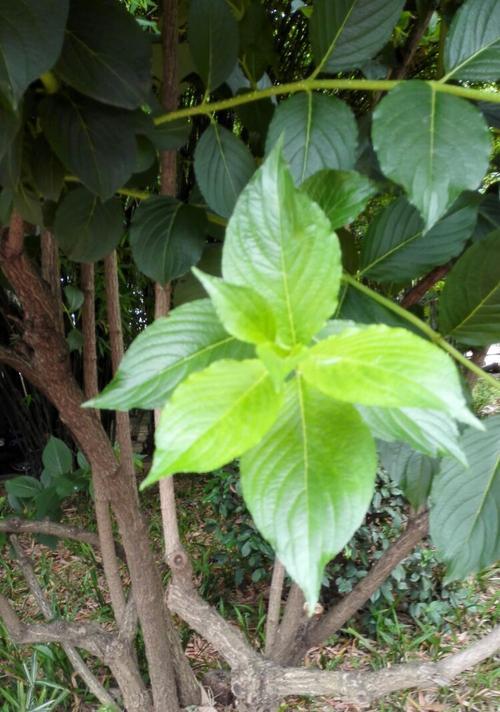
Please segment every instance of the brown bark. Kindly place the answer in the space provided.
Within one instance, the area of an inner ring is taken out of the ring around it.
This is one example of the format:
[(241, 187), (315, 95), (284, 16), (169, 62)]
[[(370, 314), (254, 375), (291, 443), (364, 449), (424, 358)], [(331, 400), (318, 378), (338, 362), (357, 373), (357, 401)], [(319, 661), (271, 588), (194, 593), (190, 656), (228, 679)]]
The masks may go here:
[(60, 332), (64, 335), (64, 317), (61, 293), (60, 270), (58, 251), (57, 244), (54, 237), (50, 231), (46, 230), (41, 233), (41, 259), (42, 277), (47, 283), (51, 292), (54, 296), (58, 305), (58, 317)]
[(270, 656), (275, 641), (280, 621), (282, 597), (285, 574), (285, 568), (276, 557), (274, 564), (269, 597), (269, 601), (267, 610), (265, 636), (265, 655)]
[(418, 282), (415, 286), (411, 288), (403, 298), (400, 305), (405, 308), (409, 308), (418, 303), (433, 286), (445, 276), (450, 271), (452, 264), (448, 264), (436, 268)]

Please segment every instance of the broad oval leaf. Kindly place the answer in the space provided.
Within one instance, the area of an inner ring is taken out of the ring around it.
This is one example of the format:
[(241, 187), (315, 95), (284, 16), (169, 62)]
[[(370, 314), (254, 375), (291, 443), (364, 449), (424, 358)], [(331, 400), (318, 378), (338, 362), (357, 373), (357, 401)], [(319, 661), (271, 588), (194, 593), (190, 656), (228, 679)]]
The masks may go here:
[(273, 60), (275, 56), (274, 48), (273, 27), (272, 21), (265, 8), (258, 0), (247, 4), (244, 15), (239, 24), (239, 53), (241, 64), (252, 83), (257, 83)]
[(84, 293), (80, 289), (70, 284), (64, 287), (64, 293), (67, 307), (70, 312), (74, 312), (78, 311), (84, 302)]
[(375, 445), (369, 431), (353, 407), (334, 402), (296, 377), (287, 384), (285, 401), (275, 424), (260, 443), (241, 459), (242, 490), (245, 501), (261, 534), (270, 542), (292, 578), (303, 590), (311, 612), (318, 598), (324, 567), (346, 544), (362, 522), (373, 494), (376, 465)]
[(371, 224), (361, 246), (361, 275), (379, 282), (391, 282), (402, 283), (418, 277), (436, 266), (444, 264), (462, 252), (466, 242), (472, 235), (477, 219), (478, 204), (473, 200), (459, 199), (447, 214), (437, 222), (432, 229), (425, 233), (424, 223), (417, 209), (410, 205), (405, 198), (399, 198), (381, 212)]
[(300, 363), (299, 370), (310, 384), (335, 399), (371, 406), (394, 407), (413, 407), (445, 411), (453, 418), (472, 424), (478, 423), (466, 406), (457, 371), (450, 357), (437, 347), (406, 330), (377, 325), (355, 330), (350, 329), (322, 341), (311, 349), (308, 357)]
[(444, 65), (446, 73), (443, 81), (453, 80), (483, 81), (494, 81), (500, 79), (500, 5), (497, 0), (468, 0), (459, 9), (454, 17), (447, 35), (444, 51)]
[(206, 472), (222, 466), (258, 443), (276, 419), (282, 400), (281, 396), (276, 392), (266, 368), (259, 360), (247, 360), (241, 361), (221, 360), (202, 371), (191, 375), (177, 389), (163, 410), (155, 435), (156, 446), (152, 468), (141, 489), (161, 479), (177, 472)]
[(0, 92), (16, 103), (31, 82), (52, 68), (60, 53), (63, 42), (65, 25), (68, 14), (68, 0), (38, 0), (34, 3), (30, 0), (0, 0)]
[(134, 260), (141, 271), (155, 281), (164, 284), (184, 274), (200, 259), (205, 242), (205, 232), (206, 220), (204, 211), (166, 196), (154, 196), (143, 202), (135, 212), (130, 229), (130, 240)]
[(121, 201), (117, 197), (104, 202), (84, 188), (80, 187), (66, 194), (58, 207), (54, 224), (54, 235), (59, 245), (68, 258), (76, 262), (95, 262), (103, 258), (115, 249), (124, 233), (124, 219)]
[(60, 196), (64, 183), (65, 172), (64, 167), (53, 151), (51, 149), (43, 135), (40, 135), (35, 139), (31, 153), (31, 171), (34, 184), (38, 192), (44, 197), (50, 200), (57, 201)]
[(469, 467), (465, 467), (451, 459), (444, 459), (439, 472), (434, 481), (431, 494), (430, 531), (432, 540), (447, 563), (446, 581), (462, 578), (495, 562), (500, 557), (500, 415), (485, 420), (485, 432), (479, 433), (468, 429), (464, 432), (461, 444), (466, 455)]
[(363, 175), (354, 171), (322, 170), (313, 175), (302, 184), (301, 189), (315, 202), (319, 205), (328, 217), (333, 228), (337, 229), (354, 221), (363, 210), (370, 199), (377, 191), (375, 184)]
[(135, 169), (136, 157), (135, 119), (133, 114), (113, 107), (103, 105), (88, 99), (57, 95), (46, 98), (41, 102), (40, 111), (43, 131), (55, 153), (66, 167), (78, 176), (84, 185), (103, 200), (111, 197), (116, 190), (124, 185)]
[(417, 509), (426, 505), (434, 477), (439, 467), (439, 461), (419, 452), (415, 452), (406, 443), (396, 443), (378, 442), (378, 450), (381, 464), (394, 482), (398, 485), (414, 509)]
[(203, 134), (196, 147), (194, 157), (194, 167), (197, 183), (207, 203), (215, 212), (224, 217), (230, 217), (240, 192), (248, 182), (255, 170), (255, 162), (247, 146), (229, 130), (219, 125), (211, 124)]
[(377, 54), (389, 39), (404, 6), (404, 0), (315, 0), (313, 12), (310, 22), (310, 36), (317, 67), (317, 71), (333, 73), (360, 67)]
[(127, 351), (114, 378), (97, 397), (88, 402), (86, 406), (106, 409), (127, 410), (134, 408), (150, 409), (163, 406), (177, 385), (191, 373), (205, 368), (215, 361), (222, 359), (240, 359), (249, 358), (254, 354), (251, 347), (238, 341), (224, 330), (208, 298), (191, 302), (173, 310), (168, 317), (158, 319), (139, 334)]
[(259, 293), (269, 305), (276, 319), (278, 344), (286, 348), (300, 343), (307, 344), (335, 309), (341, 274), (340, 251), (337, 238), (322, 210), (305, 195), (294, 187), (293, 180), (277, 146), (241, 194), (227, 229), (222, 264), (223, 277), (232, 283), (259, 289)]
[(114, 0), (71, 0), (62, 53), (56, 66), (56, 73), (68, 84), (83, 94), (107, 104), (130, 109), (137, 108), (147, 100), (151, 85), (151, 41), (124, 5)]
[(445, 455), (451, 455), (464, 464), (468, 464), (458, 442), (459, 433), (456, 423), (450, 416), (442, 412), (415, 408), (387, 408), (358, 406), (357, 408), (375, 438), (391, 443), (398, 441), (406, 443), (416, 450), (433, 458)]
[(500, 340), (500, 229), (482, 240), (472, 245), (458, 261), (448, 276), (439, 303), (439, 323), (441, 332), (454, 338), (462, 343), (474, 346), (487, 346)]
[(358, 133), (356, 122), (352, 110), (336, 97), (308, 92), (290, 97), (279, 105), (275, 112), (269, 128), (266, 143), (266, 152), (269, 153), (283, 135), (282, 152), (289, 164), (292, 175), (296, 184), (300, 184), (310, 176), (322, 169), (342, 169), (347, 170), (353, 168), (356, 160)]
[(67, 445), (59, 438), (51, 436), (48, 441), (42, 453), (42, 461), (45, 468), (52, 476), (58, 476), (66, 474), (72, 471), (73, 463), (73, 456), (71, 451)]
[(26, 475), (22, 475), (6, 481), (5, 484), (5, 489), (10, 496), (22, 499), (27, 499), (36, 498), (40, 493), (42, 489), (42, 486), (39, 480), (31, 476)]
[(238, 24), (225, 0), (191, 0), (188, 22), (188, 42), (195, 65), (209, 92), (217, 88), (231, 73), (238, 60)]
[(268, 305), (258, 292), (246, 286), (234, 285), (193, 268), (193, 272), (205, 288), (211, 299), (222, 323), (229, 333), (241, 340), (257, 344), (275, 340), (276, 326), (274, 316)]
[[(382, 100), (374, 113), (373, 128), (373, 142), (384, 174), (405, 188), (410, 201), (423, 216), (426, 228), (430, 229), (463, 191), (477, 189), (487, 170), (491, 145), (488, 128), (480, 112), (473, 106), (461, 98), (437, 92), (432, 86), (424, 82), (410, 81), (397, 86)], [(453, 130), (450, 131), (450, 117), (453, 117)]]

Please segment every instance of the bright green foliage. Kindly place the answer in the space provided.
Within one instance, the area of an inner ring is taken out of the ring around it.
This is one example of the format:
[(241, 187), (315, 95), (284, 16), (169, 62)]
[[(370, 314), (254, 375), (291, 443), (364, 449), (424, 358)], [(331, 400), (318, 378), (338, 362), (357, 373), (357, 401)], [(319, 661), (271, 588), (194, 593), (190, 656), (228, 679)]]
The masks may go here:
[(449, 276), (439, 302), (440, 327), (442, 332), (450, 335), (461, 343), (476, 346), (488, 345), (500, 340), (500, 231), (497, 230), (470, 248), (455, 265)]
[(403, 0), (332, 0), (316, 0), (310, 24), (310, 36), (317, 67), (322, 71), (331, 73), (359, 68), (368, 60), (375, 56), (387, 41), (398, 20), (404, 4)]
[[(429, 84), (413, 81), (398, 86), (382, 100), (373, 115), (373, 142), (384, 174), (406, 189), (410, 201), (422, 215), (426, 228), (430, 229), (452, 204), (463, 190), (477, 190), (487, 170), (491, 145), (487, 127), (479, 111), (463, 99), (439, 93)], [(450, 117), (453, 117), (453, 130), (450, 131)]]
[(349, 540), (361, 523), (372, 497), (376, 465), (375, 447), (371, 435), (352, 406), (336, 403), (297, 377), (287, 385), (285, 402), (277, 422), (260, 443), (242, 458), (241, 465), (243, 494), (257, 526), (265, 538), (270, 541), (288, 572), (301, 587), (311, 611), (316, 603), (324, 566)]
[(455, 15), (447, 36), (444, 52), (444, 61), (446, 72), (446, 79), (477, 81), (497, 81), (500, 77), (500, 4), (495, 0), (467, 0)]
[(224, 217), (230, 217), (239, 194), (253, 174), (255, 169), (255, 162), (247, 146), (230, 131), (215, 124), (211, 124), (206, 130), (197, 145), (194, 158), (194, 168), (199, 187), (209, 207)]
[(294, 96), (281, 103), (275, 113), (268, 130), (266, 146), (268, 154), (283, 135), (282, 150), (296, 184), (300, 184), (321, 169), (352, 169), (355, 165), (358, 134), (355, 118), (349, 107), (335, 97), (311, 93)]
[(191, 0), (188, 22), (188, 40), (192, 56), (198, 71), (209, 91), (218, 87), (229, 75), (237, 62), (238, 54), (238, 26), (225, 0)]
[(454, 460), (444, 458), (439, 472), (434, 481), (431, 496), (430, 528), (432, 537), (448, 566), (447, 581), (464, 577), (496, 561), (500, 555), (500, 416), (495, 416), (486, 420), (484, 433), (478, 433), (469, 429), (464, 433), (462, 444), (469, 466), (465, 467)]
[(371, 197), (376, 193), (375, 185), (367, 177), (353, 171), (327, 170), (320, 170), (302, 184), (301, 189), (315, 202), (321, 207), (329, 219), (333, 230), (353, 222), (363, 210)]
[(176, 391), (164, 409), (156, 433), (156, 449), (152, 468), (141, 488), (176, 472), (184, 472), (213, 470), (240, 455), (257, 443), (271, 426), (276, 418), (281, 400), (275, 390), (266, 368), (259, 360), (248, 360), (240, 361), (220, 360), (201, 372), (191, 375)]
[(130, 227), (130, 241), (135, 262), (143, 273), (162, 284), (178, 277), (183, 274), (200, 259), (205, 242), (206, 217), (203, 211), (166, 196), (154, 196), (141, 204), (135, 213)]
[(307, 344), (335, 309), (340, 278), (340, 252), (337, 239), (324, 213), (306, 196), (295, 189), (291, 176), (277, 146), (242, 194), (228, 226), (223, 254), (223, 277), (230, 282), (251, 287), (258, 285), (261, 296), (268, 302), (276, 320), (278, 345), (290, 348), (299, 343)]

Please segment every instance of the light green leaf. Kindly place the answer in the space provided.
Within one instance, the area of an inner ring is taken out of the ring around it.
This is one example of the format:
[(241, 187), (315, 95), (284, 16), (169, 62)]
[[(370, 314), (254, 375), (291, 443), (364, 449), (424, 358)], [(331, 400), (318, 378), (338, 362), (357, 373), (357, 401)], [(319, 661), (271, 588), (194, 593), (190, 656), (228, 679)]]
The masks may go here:
[(135, 339), (126, 353), (114, 378), (97, 397), (88, 402), (85, 406), (108, 409), (127, 410), (134, 408), (148, 409), (162, 406), (179, 383), (191, 373), (205, 368), (213, 362), (222, 359), (243, 359), (253, 356), (253, 348), (238, 341), (224, 330), (209, 299), (191, 302), (173, 310), (167, 318), (158, 319)]
[(354, 115), (348, 105), (332, 96), (308, 92), (290, 97), (281, 103), (275, 112), (270, 125), (266, 141), (266, 152), (269, 153), (283, 135), (282, 149), (284, 158), (288, 161), (293, 178), (297, 185), (321, 169), (342, 169), (347, 170), (353, 168), (356, 160), (358, 132)]
[(301, 189), (305, 193), (322, 208), (334, 229), (347, 225), (354, 221), (363, 210), (370, 199), (377, 192), (375, 184), (363, 175), (354, 171), (323, 170), (314, 174), (302, 184)]
[(182, 203), (173, 198), (165, 196), (154, 196), (141, 203), (134, 215), (130, 230), (130, 242), (134, 259), (139, 269), (150, 278), (160, 283), (165, 284), (187, 272), (200, 259), (205, 242), (206, 217), (204, 211)]
[(439, 467), (439, 461), (428, 456), (414, 451), (406, 443), (394, 443), (378, 442), (379, 455), (382, 465), (394, 482), (399, 486), (414, 509), (419, 508), (426, 505), (434, 477)]
[(468, 102), (460, 98), (438, 92), (425, 82), (412, 81), (400, 84), (381, 101), (374, 113), (373, 124), (373, 140), (383, 173), (406, 189), (410, 201), (423, 216), (426, 228), (430, 229), (464, 190), (476, 190), (487, 171), (491, 144), (488, 128), (480, 112)]
[(194, 167), (197, 183), (208, 205), (216, 212), (224, 217), (230, 217), (239, 194), (255, 171), (255, 162), (247, 146), (229, 130), (216, 124), (211, 124), (203, 134), (196, 147), (194, 158)]
[(448, 276), (439, 303), (439, 321), (440, 331), (462, 343), (475, 346), (487, 346), (500, 340), (500, 229), (482, 240), (472, 245), (458, 261)]
[(262, 441), (241, 458), (241, 471), (243, 496), (260, 532), (272, 545), (291, 577), (303, 590), (310, 612), (317, 601), (324, 567), (346, 544), (362, 522), (373, 493), (376, 464), (375, 446), (370, 433), (352, 406), (333, 402), (297, 377), (287, 384), (285, 401), (277, 421)]
[(45, 468), (49, 471), (52, 476), (62, 475), (71, 472), (73, 463), (73, 456), (71, 451), (65, 443), (57, 437), (51, 436), (48, 441), (42, 453), (42, 461)]
[(500, 79), (500, 5), (497, 0), (468, 0), (459, 9), (453, 19), (447, 35), (444, 51), (444, 63), (446, 75), (443, 81), (454, 79), (482, 82), (493, 81)]
[(279, 151), (276, 147), (242, 193), (227, 228), (223, 256), (223, 277), (232, 283), (254, 288), (258, 285), (259, 293), (269, 305), (276, 319), (278, 345), (290, 348), (299, 343), (307, 344), (335, 309), (341, 274), (340, 253), (338, 241), (330, 226), (328, 219), (317, 205), (294, 187), (292, 178)]
[(156, 446), (152, 468), (141, 489), (161, 479), (177, 472), (205, 472), (218, 468), (234, 459), (258, 443), (276, 419), (281, 403), (281, 398), (276, 392), (265, 366), (257, 360), (234, 361), (221, 359), (203, 371), (193, 374), (177, 388), (174, 394), (163, 410), (155, 436)]
[(500, 415), (485, 420), (485, 432), (479, 433), (468, 429), (464, 432), (461, 444), (470, 467), (464, 467), (451, 458), (443, 460), (440, 471), (434, 481), (431, 494), (430, 531), (432, 540), (448, 564), (446, 581), (462, 578), (495, 562), (500, 557)]
[(333, 73), (360, 67), (377, 54), (387, 42), (404, 6), (404, 0), (330, 0), (315, 0), (313, 12), (310, 22), (310, 36), (318, 71)]
[(79, 187), (65, 195), (57, 210), (54, 225), (54, 235), (59, 245), (68, 258), (76, 262), (97, 262), (115, 249), (124, 233), (124, 217), (121, 201), (117, 198), (113, 198), (104, 202), (83, 187)]
[(208, 91), (216, 89), (231, 73), (238, 60), (238, 25), (225, 0), (191, 0), (188, 23), (188, 41), (192, 56), (198, 72), (202, 78)]
[(410, 205), (405, 198), (400, 198), (383, 210), (371, 224), (361, 246), (361, 275), (379, 282), (393, 282), (402, 283), (421, 276), (434, 267), (445, 263), (462, 252), (466, 242), (472, 235), (477, 219), (478, 202), (464, 197), (456, 202), (444, 217), (436, 223), (432, 229), (425, 233), (423, 221), (417, 209)]
[(263, 343), (275, 340), (276, 328), (274, 316), (268, 305), (259, 293), (249, 287), (231, 284), (193, 268), (193, 272), (205, 288), (213, 303), (218, 316), (228, 332), (240, 340), (252, 343)]
[(34, 2), (27, 0), (0, 0), (0, 92), (16, 103), (30, 83), (52, 68), (60, 53), (63, 42), (65, 25), (68, 13), (68, 0), (38, 0)]
[(349, 330), (320, 342), (310, 350), (308, 358), (301, 362), (298, 369), (309, 383), (333, 398), (368, 406), (425, 408), (447, 412), (452, 418), (473, 424), (478, 422), (466, 406), (457, 371), (450, 357), (437, 347), (406, 330), (377, 325), (355, 331)]
[(452, 417), (442, 412), (415, 408), (387, 408), (358, 406), (357, 408), (375, 438), (388, 442), (403, 441), (415, 449), (433, 458), (444, 455), (450, 455), (466, 465), (465, 457), (458, 443), (459, 433), (455, 422)]
[(114, 0), (71, 0), (64, 44), (56, 69), (57, 74), (68, 84), (83, 94), (101, 102), (128, 109), (134, 109), (145, 103), (151, 89), (151, 41), (124, 5)]

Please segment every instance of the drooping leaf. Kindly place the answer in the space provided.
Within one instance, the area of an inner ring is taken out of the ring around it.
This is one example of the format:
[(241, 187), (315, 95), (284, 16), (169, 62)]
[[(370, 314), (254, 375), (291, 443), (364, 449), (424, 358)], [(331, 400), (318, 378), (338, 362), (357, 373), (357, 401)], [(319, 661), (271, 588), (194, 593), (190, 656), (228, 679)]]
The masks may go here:
[(354, 171), (323, 170), (314, 174), (302, 184), (301, 189), (315, 202), (321, 207), (329, 219), (332, 227), (336, 229), (353, 222), (364, 209), (368, 201), (377, 192), (374, 183), (364, 176)]
[(25, 220), (33, 225), (40, 226), (44, 224), (44, 220), (41, 203), (39, 197), (30, 186), (20, 181), (13, 192), (13, 203), (15, 208), (22, 216)]
[(252, 82), (257, 82), (274, 59), (274, 49), (273, 28), (264, 6), (259, 2), (254, 1), (249, 4), (242, 19), (239, 23), (239, 54), (241, 63)]
[(450, 357), (437, 347), (405, 330), (376, 325), (354, 331), (348, 330), (318, 343), (310, 350), (309, 355), (299, 366), (300, 371), (309, 383), (333, 398), (363, 405), (389, 407), (412, 407), (444, 411), (454, 418), (472, 424), (478, 423), (466, 406), (456, 369)]
[(378, 442), (378, 449), (379, 455), (382, 465), (394, 482), (399, 486), (414, 509), (425, 506), (430, 493), (433, 480), (439, 467), (439, 461), (419, 452), (415, 452), (406, 443)]
[(164, 284), (188, 271), (200, 259), (205, 241), (205, 228), (206, 220), (204, 211), (166, 196), (154, 196), (143, 202), (135, 212), (130, 229), (130, 240), (134, 260), (141, 271), (155, 281)]
[(71, 0), (68, 20), (62, 52), (56, 67), (56, 72), (67, 84), (93, 99), (119, 107), (133, 109), (146, 102), (150, 89), (151, 81), (151, 43), (149, 38), (123, 4), (112, 0)]
[(69, 331), (66, 337), (66, 341), (70, 352), (74, 351), (81, 352), (83, 348), (84, 342), (84, 338), (82, 332), (78, 329), (74, 328)]
[(374, 57), (390, 38), (392, 31), (398, 20), (404, 4), (403, 0), (332, 0), (315, 0), (313, 12), (310, 22), (310, 37), (318, 71), (333, 73), (358, 68)]
[(63, 42), (64, 30), (68, 13), (68, 0), (38, 0), (34, 2), (27, 0), (0, 0), (0, 92), (9, 98), (15, 105), (30, 83), (52, 68), (60, 53)]
[(443, 218), (436, 223), (430, 231), (425, 232), (424, 223), (417, 209), (410, 205), (405, 198), (399, 198), (381, 212), (370, 225), (361, 247), (361, 275), (379, 282), (394, 282), (401, 283), (419, 277), (434, 267), (444, 264), (462, 251), (468, 238), (472, 235), (477, 220), (478, 200), (459, 199)]
[(42, 453), (42, 461), (45, 468), (49, 471), (52, 476), (64, 475), (72, 471), (73, 457), (71, 451), (68, 446), (60, 439), (51, 435)]
[(482, 434), (469, 429), (464, 432), (461, 444), (466, 455), (469, 467), (465, 467), (452, 459), (444, 458), (439, 472), (434, 481), (431, 494), (430, 532), (432, 540), (447, 563), (447, 581), (462, 578), (496, 561), (500, 555), (500, 416), (495, 416), (485, 420), (485, 430)]
[(53, 151), (51, 149), (43, 135), (40, 135), (35, 139), (31, 153), (31, 171), (35, 187), (44, 198), (55, 201), (59, 199), (64, 183), (65, 172), (64, 167)]
[(5, 482), (5, 489), (10, 496), (21, 499), (27, 499), (36, 498), (42, 489), (41, 483), (34, 477), (26, 475), (21, 475)]
[(0, 185), (13, 191), (17, 188), (21, 178), (21, 170), (22, 168), (25, 139), (24, 130), (19, 130), (6, 149), (3, 156), (0, 161)]
[(296, 377), (287, 384), (286, 398), (277, 421), (261, 442), (241, 459), (241, 471), (243, 495), (259, 531), (272, 545), (288, 573), (303, 590), (310, 612), (317, 601), (324, 567), (329, 560), (342, 549), (362, 522), (373, 493), (376, 464), (375, 446), (370, 433), (352, 406), (334, 402)]
[(152, 469), (140, 489), (176, 472), (206, 472), (222, 466), (258, 443), (276, 419), (282, 400), (275, 390), (266, 368), (259, 360), (230, 361), (218, 361), (202, 371), (191, 375), (177, 389), (163, 410), (155, 436), (156, 447)]
[(218, 316), (228, 332), (240, 340), (252, 343), (264, 343), (270, 341), (274, 341), (276, 333), (276, 325), (273, 313), (259, 293), (247, 286), (234, 285), (193, 268), (193, 272), (203, 285), (211, 298)]
[(358, 410), (371, 431), (375, 438), (391, 443), (401, 441), (408, 444), (412, 448), (433, 458), (445, 455), (450, 455), (466, 465), (465, 457), (458, 443), (459, 433), (455, 421), (448, 415), (440, 411), (426, 410), (415, 408), (386, 408), (358, 406)]
[(40, 107), (40, 115), (44, 132), (52, 148), (65, 166), (78, 177), (87, 188), (104, 200), (110, 198), (117, 189), (123, 186), (134, 171), (136, 160), (135, 122), (133, 113), (112, 107), (103, 105), (88, 99), (54, 95), (43, 100)]
[(447, 34), (444, 50), (444, 64), (446, 75), (444, 80), (493, 81), (500, 79), (500, 6), (497, 0), (468, 0), (459, 9), (455, 15)]
[(238, 60), (238, 25), (228, 5), (225, 0), (191, 0), (188, 22), (188, 41), (192, 56), (198, 72), (202, 78), (208, 91), (216, 89), (230, 74)]
[(0, 93), (0, 160), (4, 156), (19, 129), (19, 118), (17, 114)]
[[(476, 108), (461, 98), (437, 92), (432, 86), (424, 82), (413, 81), (400, 84), (381, 101), (374, 113), (373, 128), (373, 142), (384, 174), (404, 187), (411, 202), (423, 216), (426, 228), (430, 229), (464, 190), (476, 190), (488, 168), (490, 145), (489, 131), (482, 116)], [(450, 120), (454, 127), (450, 131)]]
[(84, 295), (82, 291), (73, 285), (70, 284), (64, 287), (64, 292), (69, 312), (74, 312), (78, 311), (83, 304), (84, 300)]
[(439, 303), (439, 323), (441, 332), (454, 338), (462, 343), (475, 346), (485, 346), (500, 341), (500, 229), (482, 240), (472, 245), (458, 261), (448, 276)]
[(115, 249), (124, 233), (122, 204), (118, 198), (113, 198), (104, 202), (84, 188), (80, 187), (66, 194), (58, 207), (54, 224), (54, 235), (61, 248), (68, 258), (76, 262), (97, 262)]
[(357, 125), (352, 111), (346, 104), (335, 97), (308, 92), (290, 97), (279, 105), (272, 119), (266, 141), (266, 150), (268, 154), (283, 135), (282, 149), (284, 157), (288, 161), (292, 175), (296, 184), (300, 184), (306, 179), (318, 171), (325, 168), (349, 170), (355, 166), (357, 145)]
[(180, 119), (173, 121), (160, 124), (155, 126), (153, 130), (148, 136), (158, 150), (162, 151), (167, 150), (177, 150), (186, 144), (189, 138), (191, 126), (188, 120)]
[(198, 185), (208, 205), (216, 212), (224, 217), (230, 217), (240, 192), (248, 182), (255, 170), (255, 162), (247, 146), (229, 130), (219, 125), (211, 124), (203, 134), (196, 147), (194, 157), (194, 169)]
[(100, 395), (88, 402), (87, 406), (107, 409), (128, 410), (132, 408), (148, 409), (162, 406), (176, 387), (189, 374), (207, 367), (214, 361), (222, 359), (239, 359), (250, 358), (253, 354), (253, 348), (238, 341), (227, 333), (221, 324), (209, 299), (203, 299), (186, 304), (173, 310), (168, 318), (158, 319), (144, 330), (132, 343), (122, 360), (117, 374)]
[(478, 219), (474, 235), (474, 240), (481, 240), (492, 232), (500, 229), (500, 198), (498, 194), (492, 193), (487, 193), (483, 198), (479, 206), (478, 213)]
[(306, 196), (294, 187), (292, 178), (277, 146), (241, 194), (227, 229), (223, 255), (223, 277), (230, 282), (253, 288), (258, 285), (259, 292), (269, 305), (276, 319), (278, 344), (287, 348), (300, 343), (307, 344), (335, 309), (340, 281), (340, 253), (338, 241), (321, 209)]

